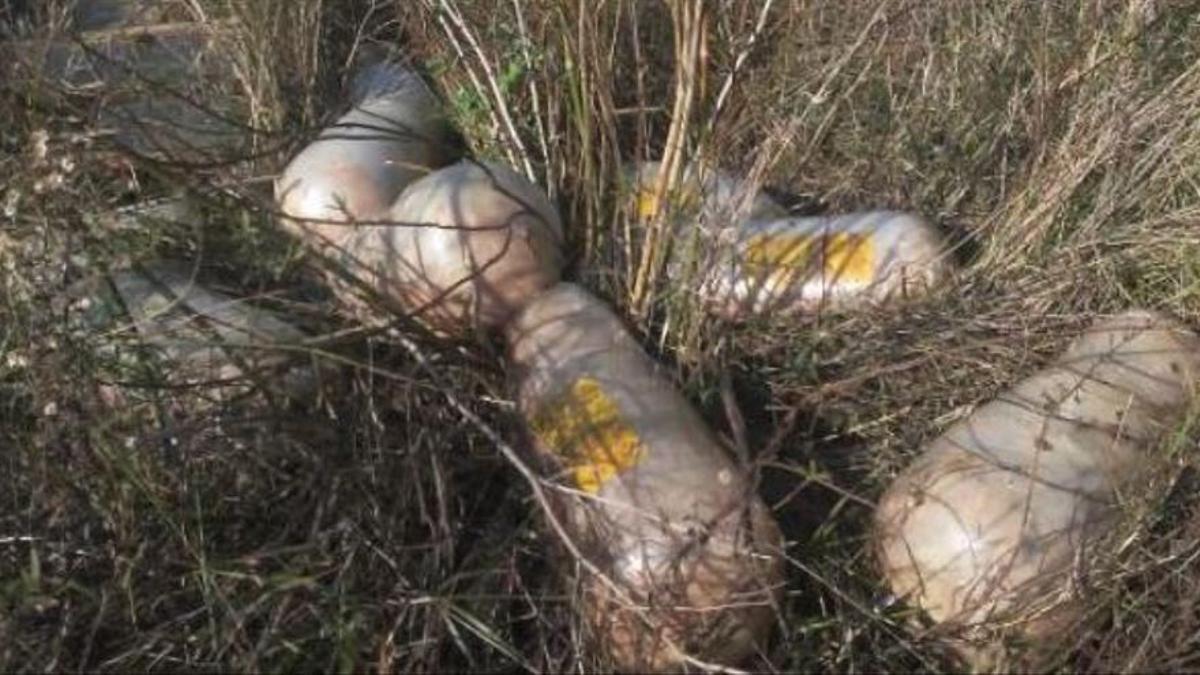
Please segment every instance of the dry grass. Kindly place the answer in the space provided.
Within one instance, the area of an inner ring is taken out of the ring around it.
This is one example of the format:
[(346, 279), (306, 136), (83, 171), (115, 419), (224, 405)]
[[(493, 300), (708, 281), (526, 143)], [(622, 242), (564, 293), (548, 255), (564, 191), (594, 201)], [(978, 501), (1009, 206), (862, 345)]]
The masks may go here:
[[(944, 647), (906, 624), (873, 571), (863, 531), (875, 497), (926, 441), (978, 404), (1045, 362), (1092, 316), (1136, 305), (1156, 306), (1200, 327), (1200, 2), (1160, 0), (1098, 2), (727, 0), (697, 14), (688, 2), (179, 0), (172, 18), (223, 26), (213, 68), (232, 77), (165, 84), (239, 130), (238, 143), (203, 154), (139, 157), (115, 151), (95, 130), (101, 102), (134, 99), (163, 85), (138, 80), (113, 91), (67, 91), (21, 75), (0, 78), (0, 202), (0, 390), (0, 670), (576, 670), (593, 664), (554, 570), (566, 563), (539, 522), (528, 487), (482, 431), (445, 402), (443, 386), (504, 437), (519, 438), (497, 345), (438, 343), (397, 322), (406, 340), (356, 329), (327, 299), (297, 248), (276, 234), (263, 182), (331, 115), (361, 43), (394, 42), (427, 66), (476, 154), (504, 159), (547, 186), (568, 223), (572, 276), (614, 302), (727, 441), (735, 434), (723, 399), (736, 401), (763, 493), (787, 530), (790, 585), (772, 653), (757, 668), (856, 671), (953, 668)], [(622, 210), (616, 187), (623, 162), (675, 154), (756, 177), (800, 212), (894, 206), (928, 214), (955, 243), (963, 273), (938, 296), (895, 309), (728, 326), (703, 317), (689, 291), (705, 252), (679, 269), (663, 266), (668, 246), (689, 246), (688, 237), (649, 236)], [(156, 256), (188, 257), (205, 281), (285, 310), (318, 338), (305, 349), (333, 367), (315, 399), (289, 403), (261, 394), (212, 404), (195, 391), (151, 388), (112, 406), (114, 368), (101, 348), (117, 331), (83, 325), (68, 291), (106, 271)], [(1197, 435), (1193, 424), (1161, 448), (1163, 470), (1131, 500), (1131, 517), (1093, 590), (1095, 626), (1062, 653), (1062, 670), (1175, 670), (1200, 665), (1200, 516), (1194, 467)], [(140, 200), (183, 193), (194, 211), (191, 217), (117, 229), (106, 214)], [(61, 2), (34, 8), (31, 25), (45, 25)], [(415, 343), (430, 361), (427, 369), (404, 347)], [(44, 34), (30, 30), (12, 38), (35, 45)]]

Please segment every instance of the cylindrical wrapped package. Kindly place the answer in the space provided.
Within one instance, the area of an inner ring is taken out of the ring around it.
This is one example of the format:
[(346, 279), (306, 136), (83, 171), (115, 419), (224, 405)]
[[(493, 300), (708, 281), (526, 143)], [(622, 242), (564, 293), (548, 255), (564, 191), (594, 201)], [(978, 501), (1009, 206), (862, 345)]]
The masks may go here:
[(313, 362), (298, 349), (306, 338), (305, 333), (270, 311), (208, 289), (194, 281), (191, 270), (182, 264), (158, 263), (118, 272), (107, 279), (113, 293), (98, 293), (88, 299), (90, 323), (100, 328), (126, 318), (137, 337), (133, 344), (152, 349), (165, 377), (174, 386), (200, 387), (227, 396), (251, 388), (265, 388), (279, 395), (298, 397), (307, 395), (315, 386), (317, 378)]
[(72, 28), (81, 31), (98, 30), (134, 24), (151, 25), (166, 21), (171, 11), (180, 9), (178, 0), (76, 0), (72, 3), (68, 3), (72, 10)]
[(735, 320), (769, 312), (806, 313), (898, 299), (924, 293), (949, 275), (951, 267), (943, 239), (932, 225), (916, 215), (887, 211), (876, 211), (837, 216), (805, 217), (747, 223), (741, 227), (729, 256), (720, 256), (712, 274), (706, 279), (701, 292), (704, 303), (716, 313)]
[[(55, 8), (43, 15), (56, 29), (61, 19), (74, 16), (64, 35), (49, 30), (44, 41), (0, 41), (0, 80), (14, 84), (30, 78), (70, 96), (91, 99), (78, 109), (90, 111), (88, 122), (96, 127), (96, 137), (124, 151), (165, 161), (195, 164), (199, 172), (221, 160), (241, 159), (253, 140), (251, 130), (235, 120), (244, 119), (246, 102), (231, 53), (232, 34), (226, 21), (194, 22), (186, 20), (187, 2), (180, 0), (82, 0), (78, 3), (62, 2), (27, 3)], [(0, 25), (5, 22), (8, 3), (0, 3)]]
[(602, 575), (586, 574), (581, 608), (604, 651), (620, 669), (643, 671), (679, 667), (686, 657), (733, 666), (764, 646), (775, 615), (774, 603), (781, 590), (781, 538), (778, 527), (745, 474), (719, 446), (700, 417), (603, 303), (575, 285), (562, 283), (531, 302), (505, 329), (511, 359), (519, 376), (518, 405), (537, 450), (561, 487), (552, 493), (555, 508), (581, 552)]
[(1114, 494), (1148, 459), (1144, 451), (1180, 423), (1194, 397), (1200, 372), (1200, 339), (1171, 319), (1136, 310), (1096, 324), (1070, 346), (1059, 360), (980, 408), (931, 443), (917, 461), (892, 484), (880, 500), (875, 517), (874, 543), (882, 572), (895, 594), (922, 608), (931, 619), (969, 638), (973, 627), (1015, 627), (1035, 644), (1047, 645), (1081, 619), (1082, 606), (1069, 590), (1073, 581), (1085, 574), (1089, 543), (1109, 531), (1116, 514)]
[[(719, 171), (693, 165), (685, 168), (673, 192), (666, 195), (666, 201), (687, 215), (703, 211), (707, 217), (723, 222), (732, 220), (743, 221), (784, 218), (787, 211), (768, 196), (754, 189), (748, 184)], [(653, 217), (658, 210), (657, 185), (662, 167), (661, 162), (641, 162), (627, 169), (637, 216), (644, 220)]]
[(340, 253), (342, 265), (397, 310), (414, 316), (435, 330), (449, 334), (463, 334), (474, 328), (499, 326), (528, 301), (558, 281), (563, 261), (561, 224), (557, 212), (539, 188), (509, 168), (497, 164), (464, 161), (434, 172), (409, 186), (386, 214), (387, 224), (354, 226)]
[(358, 73), (351, 89), (356, 105), (293, 158), (275, 182), (275, 197), (285, 227), (319, 252), (340, 248), (349, 234), (348, 222), (379, 220), (407, 185), (458, 158), (451, 131), (437, 98), (417, 74), (393, 62), (379, 62), (365, 67)]

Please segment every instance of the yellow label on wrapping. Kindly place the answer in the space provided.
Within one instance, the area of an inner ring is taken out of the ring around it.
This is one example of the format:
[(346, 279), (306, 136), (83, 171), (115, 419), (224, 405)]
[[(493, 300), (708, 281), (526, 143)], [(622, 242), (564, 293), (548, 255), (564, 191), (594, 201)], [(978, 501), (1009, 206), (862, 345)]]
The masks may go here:
[(643, 189), (638, 191), (636, 204), (638, 217), (643, 220), (647, 220), (653, 217), (657, 211), (658, 201), (655, 197), (654, 190)]
[(621, 415), (615, 403), (603, 389), (599, 382), (590, 377), (580, 377), (561, 398), (549, 404), (536, 415), (531, 424), (532, 431), (543, 447), (563, 459), (572, 471), (576, 485), (588, 494), (596, 494), (604, 484), (623, 471), (637, 465), (645, 451), (635, 430)]
[[(654, 186), (640, 188), (637, 192), (636, 199), (636, 210), (639, 220), (649, 220), (657, 213), (659, 204)], [(694, 207), (699, 199), (696, 191), (688, 186), (677, 188), (673, 199), (668, 192), (668, 201), (673, 201), (678, 209), (689, 209)]]
[(831, 281), (868, 282), (873, 278), (875, 261), (874, 244), (869, 235), (843, 232), (824, 234), (762, 234), (752, 237), (747, 244), (744, 256), (747, 266), (752, 273), (765, 272), (790, 282), (797, 274), (812, 273), (822, 269), (825, 278)]

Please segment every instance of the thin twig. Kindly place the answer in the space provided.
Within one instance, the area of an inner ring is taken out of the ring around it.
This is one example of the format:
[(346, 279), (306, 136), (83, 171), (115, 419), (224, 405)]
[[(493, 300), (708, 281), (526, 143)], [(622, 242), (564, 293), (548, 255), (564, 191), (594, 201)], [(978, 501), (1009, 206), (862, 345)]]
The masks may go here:
[(711, 134), (732, 90), (736, 78), (748, 57), (754, 48), (765, 27), (767, 17), (774, 3), (774, 0), (764, 0), (755, 27), (743, 48), (736, 57), (732, 68), (724, 81), (718, 94), (706, 127), (706, 136)]

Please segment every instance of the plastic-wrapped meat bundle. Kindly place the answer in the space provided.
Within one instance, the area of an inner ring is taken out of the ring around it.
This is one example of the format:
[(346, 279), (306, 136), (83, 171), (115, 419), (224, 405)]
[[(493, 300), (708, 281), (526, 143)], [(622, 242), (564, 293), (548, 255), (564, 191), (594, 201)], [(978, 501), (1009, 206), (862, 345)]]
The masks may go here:
[(276, 181), (275, 194), (285, 227), (319, 250), (338, 247), (346, 235), (348, 223), (380, 219), (406, 186), (458, 158), (458, 150), (439, 101), (418, 74), (397, 63), (381, 60), (362, 67), (352, 85), (352, 107), (293, 158)]
[(227, 52), (228, 25), (219, 21), (204, 23), (183, 21), (158, 23), (182, 7), (176, 3), (130, 2), (79, 2), (73, 9), (73, 35), (53, 35), (0, 46), (0, 54), (8, 71), (3, 75), (15, 80), (36, 78), (72, 95), (94, 97), (94, 125), (121, 149), (161, 159), (205, 165), (246, 151), (252, 131), (242, 124), (245, 102)]
[[(676, 209), (681, 218), (680, 224), (692, 222), (698, 215), (715, 222), (735, 221), (739, 222), (786, 217), (786, 210), (765, 194), (752, 190), (751, 186), (717, 170), (696, 166), (689, 166), (684, 171), (674, 190), (664, 195), (667, 203)], [(657, 185), (662, 169), (661, 162), (642, 162), (625, 169), (636, 215), (643, 220), (653, 217), (659, 209)]]
[[(317, 367), (301, 348), (308, 335), (269, 310), (206, 288), (195, 281), (189, 268), (177, 263), (159, 263), (116, 272), (108, 278), (110, 293), (96, 293), (89, 301), (90, 323), (112, 336), (111, 326), (127, 325), (130, 329), (112, 348), (138, 352), (141, 365), (148, 356), (163, 380), (174, 387), (195, 387), (223, 399), (253, 389), (265, 389), (286, 397), (306, 397), (317, 385)], [(147, 372), (140, 365), (129, 382), (145, 380), (136, 372)]]
[(433, 173), (407, 188), (389, 212), (390, 224), (377, 228), (359, 228), (349, 249), (369, 256), (376, 289), (424, 322), (445, 333), (460, 334), (473, 328), (497, 328), (543, 291), (558, 282), (563, 260), (563, 234), (559, 216), (540, 189), (506, 166), (495, 164), (464, 161)]
[(756, 496), (749, 478), (723, 451), (697, 413), (675, 389), (604, 304), (576, 286), (564, 282), (528, 305), (506, 328), (510, 357), (519, 377), (518, 406), (548, 472), (554, 475), (561, 487), (552, 493), (556, 511), (580, 550), (599, 573), (585, 575), (580, 607), (605, 653), (622, 669), (641, 672), (682, 666), (688, 657), (734, 666), (765, 646), (775, 615), (775, 603), (781, 591), (780, 532), (768, 509)]
[(1115, 495), (1147, 462), (1146, 451), (1182, 421), (1194, 399), (1200, 375), (1200, 338), (1172, 320), (1153, 313), (1134, 311), (1098, 323), (1076, 340), (1057, 361), (981, 407), (930, 444), (916, 462), (898, 477), (879, 502), (875, 518), (875, 545), (882, 572), (895, 593), (923, 609), (933, 620), (970, 638), (972, 628), (1014, 627), (1039, 648), (1051, 648), (1082, 619), (1083, 604), (1070, 590), (1072, 580), (1085, 573), (1091, 544), (1106, 534), (1117, 515)]
[(330, 277), (342, 301), (357, 310), (376, 302), (391, 311), (416, 317), (438, 332), (455, 335), (499, 325), (536, 294), (557, 281), (562, 262), (562, 227), (556, 211), (539, 188), (509, 168), (491, 163), (464, 161), (438, 170), (456, 156), (457, 149), (437, 99), (416, 74), (392, 63), (380, 62), (361, 70), (354, 83), (357, 105), (292, 160), (276, 183), (276, 196), (285, 226), (332, 264)]
[(730, 319), (743, 319), (770, 312), (807, 313), (889, 302), (925, 293), (947, 278), (952, 268), (943, 239), (932, 225), (917, 216), (899, 212), (877, 211), (836, 216), (804, 217), (746, 223), (737, 231), (737, 241), (721, 254), (701, 290), (703, 302), (715, 312)]

